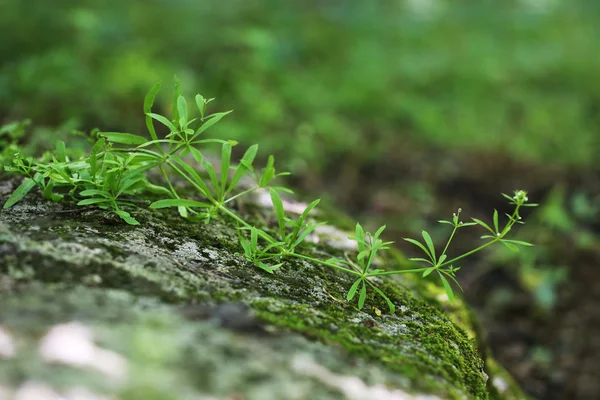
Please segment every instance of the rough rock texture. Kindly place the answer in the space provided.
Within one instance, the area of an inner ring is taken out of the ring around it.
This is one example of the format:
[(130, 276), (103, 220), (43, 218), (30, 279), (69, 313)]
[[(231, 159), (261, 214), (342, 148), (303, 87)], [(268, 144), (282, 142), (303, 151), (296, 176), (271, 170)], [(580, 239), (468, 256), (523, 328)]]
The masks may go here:
[[(381, 299), (370, 295), (362, 312), (344, 299), (352, 277), (304, 261), (290, 260), (272, 276), (248, 263), (240, 256), (236, 229), (224, 217), (207, 225), (187, 223), (172, 212), (134, 211), (142, 226), (130, 227), (105, 216), (103, 211), (79, 208), (70, 203), (50, 204), (33, 194), (14, 207), (0, 212), (0, 399), (225, 399), (236, 400), (321, 399), (382, 400), (427, 399), (516, 399), (524, 396), (502, 369), (484, 354), (471, 313), (460, 299), (450, 305), (443, 291), (432, 283), (409, 276), (377, 281), (398, 307), (392, 316)], [(335, 231), (328, 230), (303, 247), (303, 252), (325, 258), (345, 253), (336, 245)], [(239, 212), (261, 224), (270, 219), (260, 207), (246, 204)], [(406, 262), (400, 254), (394, 253), (379, 262), (379, 268), (397, 268)], [(5, 179), (0, 185), (0, 205), (19, 182)]]

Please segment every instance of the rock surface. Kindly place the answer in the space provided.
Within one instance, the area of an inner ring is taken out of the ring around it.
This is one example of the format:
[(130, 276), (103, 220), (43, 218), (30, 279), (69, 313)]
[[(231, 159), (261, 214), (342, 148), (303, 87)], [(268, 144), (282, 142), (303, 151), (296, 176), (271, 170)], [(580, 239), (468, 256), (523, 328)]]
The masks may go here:
[[(51, 204), (34, 193), (12, 208), (0, 211), (0, 399), (30, 400), (87, 399), (215, 399), (226, 400), (335, 399), (366, 400), (443, 399), (511, 399), (524, 398), (509, 376), (486, 355), (471, 313), (459, 299), (450, 305), (443, 291), (431, 282), (410, 276), (376, 281), (398, 307), (391, 315), (382, 299), (369, 295), (362, 311), (343, 299), (353, 280), (349, 276), (300, 260), (287, 261), (273, 276), (255, 267), (240, 257), (236, 228), (225, 219), (216, 219), (208, 225), (188, 223), (170, 211), (156, 212), (141, 209), (134, 212), (142, 226), (132, 227), (106, 217), (103, 211), (80, 208), (70, 203)], [(330, 227), (301, 250), (319, 257), (343, 256), (345, 243), (337, 248)], [(402, 267), (405, 262), (401, 254), (392, 252), (387, 258), (379, 260), (380, 268)], [(245, 205), (243, 213), (259, 222), (270, 217), (259, 206)], [(0, 182), (0, 205), (19, 182), (5, 179)]]

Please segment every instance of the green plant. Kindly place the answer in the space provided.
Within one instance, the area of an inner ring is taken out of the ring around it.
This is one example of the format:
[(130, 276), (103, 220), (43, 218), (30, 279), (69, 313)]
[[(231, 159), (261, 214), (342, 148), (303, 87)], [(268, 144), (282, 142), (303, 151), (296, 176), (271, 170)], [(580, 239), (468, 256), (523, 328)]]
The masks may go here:
[[(88, 155), (72, 160), (63, 141), (57, 141), (55, 153), (37, 160), (16, 154), (12, 165), (5, 169), (25, 175), (25, 179), (5, 203), (4, 208), (10, 208), (35, 187), (39, 187), (47, 199), (58, 201), (66, 197), (76, 200), (79, 206), (96, 206), (113, 213), (132, 226), (140, 223), (125, 209), (135, 207), (140, 203), (150, 203), (149, 199), (135, 200), (141, 193), (148, 192), (167, 197), (149, 204), (152, 209), (175, 207), (183, 218), (208, 224), (217, 214), (229, 219), (237, 225), (244, 258), (268, 273), (273, 273), (291, 258), (302, 259), (356, 276), (346, 296), (349, 302), (358, 295), (358, 308), (363, 309), (369, 288), (384, 299), (392, 313), (396, 310), (393, 302), (376, 284), (373, 278), (406, 273), (422, 273), (423, 278), (435, 271), (439, 276), (450, 300), (455, 296), (447, 277), (456, 282), (454, 263), (497, 242), (515, 250), (517, 245), (531, 245), (525, 242), (505, 238), (515, 223), (520, 223), (519, 209), (523, 206), (530, 206), (525, 191), (517, 191), (513, 197), (505, 196), (516, 207), (504, 227), (500, 229), (498, 211), (493, 213), (493, 228), (478, 219), (465, 223), (459, 221), (460, 211), (451, 221), (439, 221), (454, 226), (449, 238), (438, 258), (432, 239), (426, 231), (422, 233), (425, 245), (413, 239), (405, 239), (420, 248), (427, 257), (410, 259), (429, 265), (421, 268), (391, 271), (375, 268), (378, 253), (389, 248), (390, 242), (385, 242), (380, 238), (386, 226), (381, 227), (373, 234), (367, 231), (357, 222), (354, 236), (349, 238), (357, 243), (357, 253), (353, 260), (349, 257), (324, 260), (299, 251), (299, 246), (320, 224), (309, 216), (320, 200), (311, 202), (296, 220), (286, 217), (280, 193), (293, 193), (288, 188), (272, 185), (273, 180), (288, 173), (276, 173), (273, 156), (268, 157), (267, 165), (259, 173), (253, 164), (258, 151), (258, 145), (252, 145), (245, 151), (238, 165), (231, 165), (232, 149), (236, 142), (228, 140), (201, 138), (203, 133), (226, 116), (230, 111), (206, 115), (207, 105), (212, 101), (197, 94), (194, 101), (200, 117), (190, 118), (188, 104), (181, 92), (181, 86), (176, 78), (172, 115), (172, 119), (150, 112), (161, 84), (155, 85), (146, 96), (144, 103), (146, 122), (150, 138), (129, 133), (111, 132), (93, 132), (94, 143)], [(231, 202), (259, 189), (269, 189), (278, 228), (270, 232), (252, 225), (230, 207)], [(447, 251), (457, 229), (478, 224), (491, 233), (482, 237), (486, 243), (466, 253), (448, 260)], [(174, 173), (196, 190), (201, 200), (183, 198), (175, 188), (172, 177), (168, 172)], [(203, 157), (204, 145), (220, 145), (220, 160), (214, 164)], [(163, 186), (149, 182), (147, 173), (152, 170), (158, 171), (164, 182)], [(168, 133), (160, 140), (154, 125), (154, 120), (168, 128)], [(237, 188), (243, 177), (253, 180), (253, 186), (244, 190)], [(190, 154), (200, 171), (183, 159)]]
[(17, 144), (17, 142), (24, 134), (26, 127), (32, 122), (29, 120), (23, 120), (10, 123), (0, 126), (0, 167), (10, 164), (13, 155), (19, 151)]

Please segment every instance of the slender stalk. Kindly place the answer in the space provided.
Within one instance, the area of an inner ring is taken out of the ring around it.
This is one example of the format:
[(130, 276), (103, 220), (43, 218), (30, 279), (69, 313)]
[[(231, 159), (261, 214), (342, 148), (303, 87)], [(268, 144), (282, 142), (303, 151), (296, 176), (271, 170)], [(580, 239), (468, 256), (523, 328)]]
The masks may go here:
[(231, 197), (223, 202), (223, 204), (226, 204), (232, 201), (237, 198), (242, 196), (253, 192), (260, 188), (258, 186), (253, 188), (252, 188), (239, 193)]
[(323, 265), (336, 269), (352, 274), (357, 276), (361, 276), (361, 273), (332, 263), (327, 263), (329, 262), (319, 260), (314, 258), (297, 253), (289, 253), (289, 256), (302, 259)]
[(426, 270), (431, 267), (427, 267), (429, 268), (423, 268), (407, 270), (398, 270), (390, 271), (376, 272), (372, 272), (366, 275), (366, 277), (382, 276), (387, 275), (394, 275), (408, 273), (418, 273), (422, 272)]
[(445, 246), (441, 255), (447, 254), (446, 253), (446, 252), (458, 228), (458, 225), (455, 225), (453, 230)]

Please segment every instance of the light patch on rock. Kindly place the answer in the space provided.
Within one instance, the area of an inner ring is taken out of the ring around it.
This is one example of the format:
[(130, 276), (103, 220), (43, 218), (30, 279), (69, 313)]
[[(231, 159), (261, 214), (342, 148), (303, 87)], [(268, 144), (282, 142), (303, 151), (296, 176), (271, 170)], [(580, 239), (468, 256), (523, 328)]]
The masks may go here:
[(66, 324), (57, 325), (52, 328), (41, 341), (39, 351), (42, 359), (48, 362), (52, 362), (79, 367), (85, 367), (96, 370), (108, 376), (117, 380), (121, 380), (125, 377), (127, 367), (126, 360), (121, 356), (116, 353), (97, 347), (93, 342), (93, 333), (88, 327), (80, 323), (74, 322)]
[(326, 385), (339, 391), (345, 395), (350, 400), (370, 400), (374, 399), (383, 400), (440, 400), (438, 396), (417, 394), (413, 395), (399, 389), (391, 389), (381, 384), (369, 386), (360, 378), (353, 376), (338, 375), (313, 361), (309, 356), (296, 356), (292, 361), (292, 368), (296, 372), (315, 379)]
[(6, 387), (0, 385), (0, 399), (12, 399), (12, 391)]
[(186, 260), (201, 259), (202, 257), (199, 248), (197, 244), (193, 242), (185, 242), (177, 247), (173, 255), (173, 256), (177, 258)]
[(442, 303), (443, 302), (449, 302), (449, 299), (446, 293), (440, 293), (436, 296), (436, 300), (437, 300)]
[(14, 392), (6, 388), (0, 387), (0, 399), (3, 400), (118, 400), (114, 397), (107, 396), (96, 394), (85, 388), (72, 388), (67, 390), (61, 394), (56, 391), (51, 387), (44, 383), (33, 381), (28, 381), (21, 386)]
[(32, 381), (28, 381), (18, 388), (11, 399), (16, 400), (63, 400), (65, 399), (52, 388), (44, 383)]
[(85, 388), (71, 388), (66, 391), (61, 399), (68, 400), (118, 400), (114, 397), (113, 397), (96, 394), (92, 392)]
[(438, 0), (406, 0), (406, 3), (410, 11), (418, 15), (426, 17), (430, 17), (434, 16), (440, 12), (442, 7)]
[[(291, 213), (299, 215), (302, 214), (308, 205), (308, 204), (301, 202), (290, 201), (282, 198), (282, 203), (285, 211)], [(257, 190), (257, 204), (264, 208), (272, 208), (273, 204), (270, 195), (270, 191), (265, 189)], [(314, 213), (314, 209), (308, 214), (311, 215)]]
[(314, 243), (325, 243), (330, 246), (341, 250), (352, 251), (357, 250), (357, 242), (349, 239), (350, 234), (331, 226), (326, 225), (322, 225), (317, 227), (312, 235), (309, 235), (308, 240)]
[(509, 384), (503, 379), (499, 377), (494, 377), (492, 381), (493, 386), (501, 393), (502, 393), (506, 392), (509, 388)]
[(560, 2), (556, 0), (521, 0), (521, 3), (530, 10), (534, 12), (543, 13), (552, 11), (556, 6), (560, 4)]
[(16, 354), (16, 346), (11, 336), (7, 330), (0, 325), (0, 359), (8, 359), (14, 357)]

